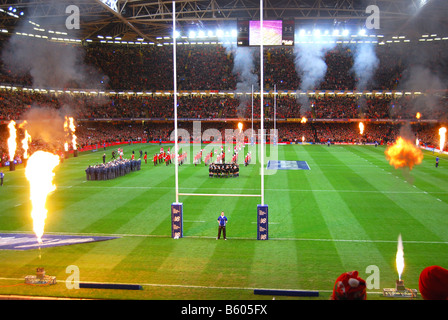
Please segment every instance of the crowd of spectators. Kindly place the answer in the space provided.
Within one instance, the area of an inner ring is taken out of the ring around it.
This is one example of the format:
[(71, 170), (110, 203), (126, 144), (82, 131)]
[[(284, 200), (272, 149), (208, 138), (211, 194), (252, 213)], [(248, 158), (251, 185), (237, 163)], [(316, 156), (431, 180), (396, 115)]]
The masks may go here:
[[(415, 119), (417, 112), (421, 115), (421, 120), (443, 120), (447, 118), (448, 97), (435, 95), (389, 95), (383, 94), (379, 95), (331, 94), (306, 96), (289, 94), (280, 94), (275, 96), (271, 94), (264, 97), (264, 117), (274, 119), (274, 110), (277, 119), (305, 118), (324, 119)], [(172, 119), (174, 115), (174, 96), (169, 94), (152, 94), (148, 95), (128, 94), (92, 94), (48, 93), (20, 90), (0, 90), (0, 120), (14, 120), (25, 119), (28, 111), (34, 108), (49, 108), (69, 113), (78, 120), (119, 119)], [(189, 119), (215, 119), (252, 118), (252, 108), (254, 118), (260, 118), (260, 100), (258, 94), (252, 99), (250, 94), (189, 94), (181, 94), (177, 100), (178, 105), (177, 112), (178, 118)]]
[[(140, 45), (98, 44), (91, 43), (82, 47), (83, 53), (83, 62), (102, 75), (98, 80), (98, 88), (113, 90), (152, 91), (173, 90), (173, 46)], [(236, 90), (239, 79), (239, 71), (234, 69), (234, 63), (236, 48), (229, 49), (219, 44), (195, 45), (177, 45), (177, 81), (179, 90)], [(272, 89), (276, 85), (279, 90), (299, 90), (301, 83), (300, 69), (295, 62), (297, 53), (303, 49), (291, 45), (290, 47), (266, 47), (264, 54), (264, 68), (265, 88)], [(325, 77), (312, 89), (321, 90), (357, 90), (359, 77), (353, 69), (355, 57), (356, 47), (339, 44), (325, 53), (324, 60), (327, 67)], [(377, 68), (371, 72), (372, 81), (367, 85), (370, 90), (392, 90), (398, 88), (403, 76), (404, 71), (415, 63), (408, 59), (410, 47), (375, 46), (375, 53), (379, 63)], [(33, 86), (33, 78), (28, 74), (17, 74), (0, 60), (0, 82), (16, 85)], [(424, 52), (431, 52), (435, 59), (443, 59), (447, 44), (440, 42)], [(252, 72), (259, 77), (260, 71), (256, 53)], [(433, 69), (441, 68), (438, 63), (432, 62), (426, 66)], [(64, 88), (77, 84), (72, 82), (60, 85)]]
[[(125, 141), (142, 139), (167, 140), (172, 130), (172, 123), (164, 122), (174, 118), (173, 95), (165, 92), (173, 89), (172, 46), (135, 46), (89, 44), (82, 47), (84, 62), (103, 74), (102, 90), (115, 90), (117, 94), (107, 93), (91, 94), (49, 90), (45, 91), (25, 90), (20, 87), (33, 87), (33, 78), (28, 74), (20, 75), (13, 72), (0, 60), (0, 82), (18, 87), (18, 89), (0, 89), (0, 121), (26, 120), (29, 111), (38, 108), (47, 108), (59, 111), (62, 116), (68, 113), (78, 121), (78, 143), (80, 147), (110, 141)], [(447, 121), (448, 97), (442, 93), (402, 94), (349, 94), (345, 93), (305, 94), (291, 94), (299, 88), (302, 80), (294, 61), (299, 47), (266, 47), (264, 54), (265, 89), (272, 90), (275, 84), (280, 93), (275, 98), (272, 93), (264, 96), (264, 117), (268, 119), (278, 119), (279, 141), (290, 141), (301, 140), (303, 136), (315, 142), (331, 141), (383, 141), (394, 139), (397, 133), (396, 120), (416, 120), (416, 112), (421, 113), (421, 120)], [(246, 93), (235, 93), (240, 74), (234, 70), (235, 48), (230, 51), (224, 46), (216, 44), (203, 45), (183, 45), (177, 47), (177, 70), (179, 95), (177, 111), (181, 124), (190, 129), (192, 120), (209, 120), (223, 119), (219, 126), (222, 130), (226, 125), (225, 120), (260, 118), (260, 100), (257, 94), (253, 98)], [(405, 71), (411, 64), (407, 47), (376, 46), (375, 51), (380, 64), (372, 75), (368, 90), (387, 90), (400, 89)], [(353, 71), (354, 53), (353, 47), (338, 45), (326, 52), (324, 59), (328, 69), (321, 82), (316, 86), (315, 90), (357, 90), (358, 78)], [(361, 138), (352, 124), (311, 121), (307, 124), (289, 123), (285, 120), (297, 119), (305, 117), (311, 120), (360, 119), (390, 121), (386, 123), (372, 125)], [(442, 60), (445, 45), (432, 46), (430, 70), (440, 73), (444, 67), (433, 61)], [(415, 132), (433, 145), (438, 139), (437, 133), (423, 123)], [(255, 63), (252, 72), (259, 74), (259, 66)], [(134, 94), (119, 93), (133, 90)], [(289, 94), (283, 94), (281, 90), (289, 90)], [(40, 142), (35, 140), (33, 148)]]

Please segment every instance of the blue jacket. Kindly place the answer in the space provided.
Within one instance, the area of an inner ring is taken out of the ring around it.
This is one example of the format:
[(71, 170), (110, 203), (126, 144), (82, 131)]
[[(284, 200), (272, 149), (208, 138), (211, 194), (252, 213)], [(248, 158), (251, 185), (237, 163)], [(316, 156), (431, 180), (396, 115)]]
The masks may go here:
[(227, 217), (225, 216), (220, 216), (219, 215), (218, 220), (220, 226), (225, 226), (227, 222)]

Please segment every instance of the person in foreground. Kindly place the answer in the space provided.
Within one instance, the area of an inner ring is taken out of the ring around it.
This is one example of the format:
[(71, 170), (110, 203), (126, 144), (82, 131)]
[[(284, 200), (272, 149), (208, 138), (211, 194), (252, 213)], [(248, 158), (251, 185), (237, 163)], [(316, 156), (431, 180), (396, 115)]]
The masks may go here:
[(424, 300), (448, 300), (448, 270), (440, 266), (434, 265), (435, 266), (430, 266), (423, 269), (419, 277), (419, 289), (420, 293)]
[(333, 288), (333, 292), (331, 296), (330, 295), (330, 300), (366, 300), (367, 296), (366, 289), (366, 283), (363, 279), (358, 276), (358, 271), (353, 271), (349, 272), (346, 272), (340, 275), (336, 280)]

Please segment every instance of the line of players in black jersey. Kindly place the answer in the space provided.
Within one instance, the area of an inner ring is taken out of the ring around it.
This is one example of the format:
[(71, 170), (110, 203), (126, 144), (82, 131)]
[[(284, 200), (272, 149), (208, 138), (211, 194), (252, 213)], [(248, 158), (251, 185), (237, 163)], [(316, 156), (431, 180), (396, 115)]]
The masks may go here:
[(209, 177), (238, 177), (239, 175), (239, 165), (235, 163), (227, 163), (221, 164), (213, 163), (209, 165)]

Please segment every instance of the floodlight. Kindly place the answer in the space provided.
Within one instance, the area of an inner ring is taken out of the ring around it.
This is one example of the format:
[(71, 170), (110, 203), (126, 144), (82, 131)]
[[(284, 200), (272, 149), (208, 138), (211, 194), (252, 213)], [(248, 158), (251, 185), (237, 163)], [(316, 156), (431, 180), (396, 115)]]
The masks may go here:
[(196, 36), (196, 32), (194, 31), (190, 31), (189, 34), (189, 38), (195, 38)]

